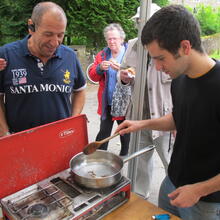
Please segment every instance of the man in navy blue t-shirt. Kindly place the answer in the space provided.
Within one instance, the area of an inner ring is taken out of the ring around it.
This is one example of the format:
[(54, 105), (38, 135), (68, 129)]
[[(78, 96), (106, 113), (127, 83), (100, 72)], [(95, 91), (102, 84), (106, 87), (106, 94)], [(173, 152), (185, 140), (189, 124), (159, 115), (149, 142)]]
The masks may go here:
[(86, 82), (79, 62), (73, 50), (61, 44), (63, 40), (66, 28), (67, 21), (66, 16), (62, 8), (56, 4), (51, 2), (41, 2), (35, 6), (31, 17), (28, 21), (29, 35), (23, 39), (0, 47), (0, 55), (1, 61), (0, 70), (6, 68), (1, 71), (0, 78), (0, 136), (4, 136), (10, 132), (17, 132), (34, 127), (79, 114), (82, 110), (85, 100), (85, 92)]

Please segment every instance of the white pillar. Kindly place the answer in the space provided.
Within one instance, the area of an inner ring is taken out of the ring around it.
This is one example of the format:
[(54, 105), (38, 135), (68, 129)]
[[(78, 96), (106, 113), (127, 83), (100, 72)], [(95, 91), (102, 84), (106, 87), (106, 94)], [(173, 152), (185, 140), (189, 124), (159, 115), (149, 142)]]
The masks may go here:
[[(137, 66), (137, 72), (135, 80), (134, 93), (134, 102), (132, 119), (134, 120), (138, 120), (142, 119), (143, 115), (144, 94), (145, 92), (145, 85), (147, 85), (146, 69), (147, 61), (147, 55), (146, 51), (142, 45), (140, 40), (143, 27), (150, 16), (150, 8), (152, 1), (150, 0), (141, 0), (140, 9), (140, 14), (141, 20), (138, 32), (138, 38), (139, 38), (138, 42), (137, 59), (138, 59)], [(136, 151), (138, 151), (138, 145), (140, 138), (140, 132), (136, 132), (131, 134), (130, 145), (129, 150), (130, 148), (130, 153), (132, 153)], [(134, 185), (134, 178), (137, 166), (136, 165), (137, 159), (134, 159), (129, 162), (128, 169), (128, 176), (131, 180), (132, 185)]]

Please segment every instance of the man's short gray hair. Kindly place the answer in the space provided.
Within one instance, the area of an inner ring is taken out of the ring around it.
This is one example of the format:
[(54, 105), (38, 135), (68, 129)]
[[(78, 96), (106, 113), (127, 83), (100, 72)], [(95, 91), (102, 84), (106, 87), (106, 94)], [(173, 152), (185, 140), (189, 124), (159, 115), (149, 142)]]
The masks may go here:
[(123, 40), (125, 39), (126, 35), (123, 29), (120, 24), (116, 23), (112, 23), (110, 24), (104, 28), (103, 33), (106, 40), (107, 40), (107, 33), (108, 31), (117, 30), (119, 32), (120, 36)]
[(41, 2), (36, 5), (33, 10), (31, 18), (33, 22), (36, 26), (39, 26), (41, 22), (41, 20), (44, 14), (51, 10), (55, 9), (59, 11), (60, 13), (65, 19), (67, 21), (66, 15), (63, 9), (57, 4), (53, 2), (49, 2), (50, 1), (46, 2)]

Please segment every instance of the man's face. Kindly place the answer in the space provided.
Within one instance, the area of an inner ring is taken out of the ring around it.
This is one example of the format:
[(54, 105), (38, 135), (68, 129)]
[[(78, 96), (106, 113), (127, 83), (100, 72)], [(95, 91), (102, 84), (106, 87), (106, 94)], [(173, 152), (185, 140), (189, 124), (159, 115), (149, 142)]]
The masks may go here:
[(35, 32), (30, 33), (32, 34), (32, 35), (31, 39), (33, 43), (33, 49), (34, 55), (35, 55), (41, 58), (48, 58), (52, 57), (57, 48), (62, 42), (63, 40), (66, 27), (66, 22), (65, 18), (55, 16), (54, 14), (46, 13), (42, 18), (41, 22), (40, 23), (36, 28)]
[(184, 54), (184, 51), (182, 47), (179, 49), (177, 54), (175, 55), (171, 54), (170, 52), (166, 50), (161, 48), (158, 44), (157, 41), (153, 41), (153, 42), (149, 44), (146, 46), (145, 47), (149, 52), (150, 56), (151, 56), (155, 63), (156, 68), (158, 71), (162, 71), (166, 73), (167, 74), (169, 74), (172, 79), (177, 77), (182, 74), (186, 74), (188, 72), (189, 66), (189, 60), (188, 56)]

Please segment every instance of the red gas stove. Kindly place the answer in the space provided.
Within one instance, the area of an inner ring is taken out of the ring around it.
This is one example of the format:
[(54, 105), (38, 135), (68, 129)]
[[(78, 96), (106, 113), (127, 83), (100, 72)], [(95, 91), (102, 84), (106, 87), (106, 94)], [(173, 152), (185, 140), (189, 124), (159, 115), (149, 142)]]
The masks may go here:
[(102, 189), (91, 189), (85, 188), (76, 184), (73, 179), (69, 167), (69, 162), (72, 157), (83, 150), (84, 146), (88, 143), (87, 126), (87, 120), (84, 114), (79, 116), (70, 118), (14, 134), (0, 139), (0, 161), (1, 165), (0, 174), (0, 183), (1, 187), (0, 194), (1, 204), (4, 217), (11, 220), (65, 220), (82, 219), (95, 220), (100, 219), (127, 201), (130, 196), (130, 180), (123, 176), (119, 183), (108, 188)]

